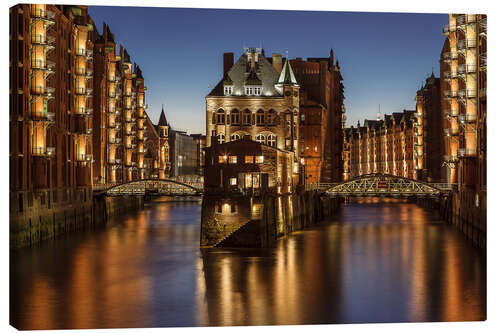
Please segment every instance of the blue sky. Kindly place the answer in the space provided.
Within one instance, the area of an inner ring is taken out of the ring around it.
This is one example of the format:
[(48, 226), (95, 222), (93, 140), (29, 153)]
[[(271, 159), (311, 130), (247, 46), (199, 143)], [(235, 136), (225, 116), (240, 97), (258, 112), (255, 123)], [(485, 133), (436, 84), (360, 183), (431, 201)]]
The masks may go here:
[(222, 77), (222, 58), (224, 52), (235, 52), (235, 58), (241, 56), (243, 45), (258, 47), (262, 45), (267, 55), (289, 51), (289, 58), (328, 57), (331, 47), (339, 61), (345, 85), (347, 125), (353, 125), (366, 118), (375, 119), (380, 105), (382, 113), (391, 113), (406, 109), (414, 109), (415, 92), (432, 70), (439, 76), (439, 58), (444, 39), (441, 32), (448, 19), (448, 14), (424, 14), (328, 12), (240, 10), (89, 6), (89, 12), (101, 33), (103, 21), (109, 24), (117, 42), (124, 45), (135, 62), (140, 65), (148, 88), (146, 98), (149, 105), (148, 113), (153, 122), (157, 123), (163, 102), (169, 123), (175, 128), (195, 133), (205, 132), (205, 96)]

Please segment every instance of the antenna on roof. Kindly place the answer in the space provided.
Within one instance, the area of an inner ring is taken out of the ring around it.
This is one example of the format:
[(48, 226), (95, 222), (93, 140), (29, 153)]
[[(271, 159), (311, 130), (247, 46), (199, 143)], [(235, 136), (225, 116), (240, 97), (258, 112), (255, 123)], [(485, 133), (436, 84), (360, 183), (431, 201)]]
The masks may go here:
[(286, 59), (288, 59), (288, 49), (285, 50), (286, 55)]

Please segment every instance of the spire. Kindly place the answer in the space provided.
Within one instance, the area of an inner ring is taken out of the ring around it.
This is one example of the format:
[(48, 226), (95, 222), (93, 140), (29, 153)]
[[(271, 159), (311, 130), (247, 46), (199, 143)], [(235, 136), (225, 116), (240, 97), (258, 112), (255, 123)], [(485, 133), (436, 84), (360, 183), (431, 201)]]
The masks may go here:
[(168, 125), (165, 114), (163, 104), (162, 105), (162, 109), (159, 120), (158, 125), (159, 126), (168, 126)]
[(288, 59), (288, 50), (287, 52), (287, 57), (278, 81), (278, 84), (288, 84), (297, 85), (297, 82), (294, 74)]

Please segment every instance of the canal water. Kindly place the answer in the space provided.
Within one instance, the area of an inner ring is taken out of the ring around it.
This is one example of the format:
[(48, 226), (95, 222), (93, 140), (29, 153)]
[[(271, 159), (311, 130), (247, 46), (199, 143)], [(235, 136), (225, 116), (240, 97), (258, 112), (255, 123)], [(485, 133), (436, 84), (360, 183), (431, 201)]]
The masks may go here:
[(411, 204), (366, 199), (362, 202), (343, 204), (338, 215), (330, 221), (280, 240), (275, 249), (217, 249), (199, 250), (199, 226), (201, 207), (199, 203), (156, 202), (147, 204), (144, 210), (124, 218), (118, 223), (106, 228), (47, 242), (37, 247), (19, 250), (11, 253), (11, 324), (22, 329), (98, 328), (178, 326), (298, 324), (430, 321), (459, 321), (484, 320), (486, 315), (486, 291), (485, 254), (471, 245), (455, 228), (442, 222), (436, 213)]

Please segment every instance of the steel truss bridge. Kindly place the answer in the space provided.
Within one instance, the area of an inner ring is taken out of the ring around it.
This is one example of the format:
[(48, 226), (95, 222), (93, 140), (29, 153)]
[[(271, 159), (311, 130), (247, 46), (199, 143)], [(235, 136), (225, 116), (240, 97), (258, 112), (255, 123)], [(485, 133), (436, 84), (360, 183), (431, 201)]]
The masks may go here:
[(200, 196), (203, 192), (203, 178), (198, 176), (186, 177), (188, 176), (181, 176), (172, 178), (160, 179), (156, 178), (139, 180), (118, 184), (98, 185), (94, 186), (94, 193), (99, 194), (103, 194), (111, 196), (134, 195), (148, 195), (171, 196)]
[(310, 188), (324, 192), (326, 195), (334, 197), (364, 197), (368, 196), (389, 197), (438, 197), (444, 195), (448, 195), (452, 188), (452, 184), (442, 183), (428, 183), (402, 177), (386, 174), (366, 174), (341, 183), (324, 183), (314, 184)]

